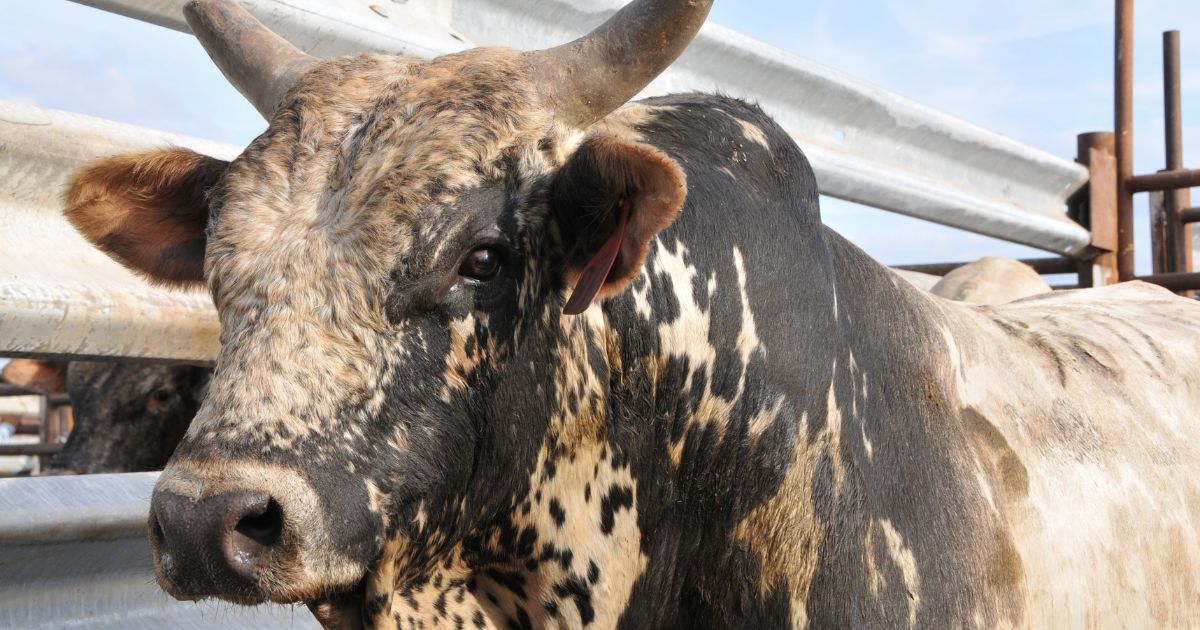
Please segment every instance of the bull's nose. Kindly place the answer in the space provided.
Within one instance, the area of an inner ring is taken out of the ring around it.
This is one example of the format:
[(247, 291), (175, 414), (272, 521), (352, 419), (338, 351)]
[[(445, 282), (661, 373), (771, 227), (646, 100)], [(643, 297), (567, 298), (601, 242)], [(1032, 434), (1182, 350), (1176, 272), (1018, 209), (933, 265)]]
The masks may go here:
[(259, 591), (256, 580), (257, 567), (265, 563), (283, 532), (283, 515), (278, 503), (264, 492), (232, 491), (197, 499), (162, 490), (154, 494), (151, 506), (151, 526), (162, 572), (181, 594), (190, 597), (220, 596), (256, 598)]

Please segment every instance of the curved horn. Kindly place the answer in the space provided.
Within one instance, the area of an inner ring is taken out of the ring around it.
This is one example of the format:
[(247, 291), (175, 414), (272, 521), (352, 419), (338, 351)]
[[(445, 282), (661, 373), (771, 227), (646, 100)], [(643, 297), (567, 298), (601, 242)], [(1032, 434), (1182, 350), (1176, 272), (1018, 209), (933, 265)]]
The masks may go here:
[(608, 114), (637, 94), (678, 57), (696, 35), (711, 8), (712, 0), (635, 0), (587, 35), (562, 46), (531, 53), (531, 70), (540, 92), (558, 112), (580, 127), (584, 127)]
[(308, 55), (271, 31), (233, 0), (191, 0), (184, 8), (184, 15), (193, 32), (211, 58), (230, 82), (268, 120), (288, 90), (295, 85), (301, 76), (318, 62), (317, 58)]

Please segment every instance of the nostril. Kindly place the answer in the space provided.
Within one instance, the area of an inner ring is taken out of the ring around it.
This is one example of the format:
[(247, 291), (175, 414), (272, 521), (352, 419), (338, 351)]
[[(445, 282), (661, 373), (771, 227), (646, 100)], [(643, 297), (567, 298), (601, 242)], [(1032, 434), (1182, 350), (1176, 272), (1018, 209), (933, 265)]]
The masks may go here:
[(236, 523), (227, 540), (228, 545), (227, 550), (231, 566), (238, 572), (252, 578), (254, 569), (268, 552), (278, 541), (282, 533), (283, 525), (282, 509), (276, 501), (270, 499), (261, 510), (244, 516)]
[(165, 534), (162, 527), (161, 522), (152, 511), (151, 519), (152, 517), (152, 533), (154, 537), (154, 541), (158, 544), (161, 549), (165, 541)]
[(181, 593), (191, 597), (218, 595), (254, 595), (263, 571), (278, 560), (277, 546), (282, 543), (285, 523), (282, 504), (263, 491), (235, 490), (194, 497), (163, 490), (155, 493), (151, 503), (150, 536), (155, 543), (156, 559), (162, 577)]
[(278, 503), (271, 499), (261, 513), (244, 516), (235, 526), (235, 531), (245, 537), (264, 547), (270, 547), (277, 541), (282, 529), (282, 512)]

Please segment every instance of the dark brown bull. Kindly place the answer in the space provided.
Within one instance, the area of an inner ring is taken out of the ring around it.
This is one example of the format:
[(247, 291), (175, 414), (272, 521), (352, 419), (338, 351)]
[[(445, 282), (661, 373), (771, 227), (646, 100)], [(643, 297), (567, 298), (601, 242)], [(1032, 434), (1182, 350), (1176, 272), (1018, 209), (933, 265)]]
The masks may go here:
[(45, 471), (51, 474), (78, 473), (114, 473), (161, 470), (182, 438), (202, 400), (211, 370), (198, 367), (137, 362), (48, 361), (28, 359), (13, 359), (0, 374), (0, 380), (44, 394), (68, 393), (73, 417), (73, 427), (61, 452), (50, 459)]
[(291, 47), (229, 2), (190, 2), (187, 20), (223, 71), (271, 123), (232, 164), (177, 149), (110, 159), (80, 174), (69, 195), (69, 217), (91, 241), (155, 281), (208, 284), (220, 318), (222, 346), (208, 396), (154, 491), (150, 524), (159, 584), (178, 598), (218, 597), (241, 603), (305, 601), (327, 627), (681, 628), (1063, 626), (1117, 619), (1197, 624), (1200, 493), (1196, 479), (1200, 392), (1178, 367), (1200, 363), (1197, 305), (1139, 285), (975, 308), (922, 295), (820, 224), (815, 175), (794, 143), (756, 107), (728, 98), (688, 94), (621, 105), (672, 61), (700, 26), (708, 1), (640, 0), (622, 10), (588, 37), (550, 51), (472, 50), (427, 61), (374, 54), (318, 62)]
[(66, 385), (72, 407), (74, 426), (62, 451), (51, 459), (49, 469), (54, 472), (111, 473), (162, 470), (186, 431), (200, 404), (211, 371), (206, 368), (134, 362), (100, 362), (72, 361), (66, 369)]

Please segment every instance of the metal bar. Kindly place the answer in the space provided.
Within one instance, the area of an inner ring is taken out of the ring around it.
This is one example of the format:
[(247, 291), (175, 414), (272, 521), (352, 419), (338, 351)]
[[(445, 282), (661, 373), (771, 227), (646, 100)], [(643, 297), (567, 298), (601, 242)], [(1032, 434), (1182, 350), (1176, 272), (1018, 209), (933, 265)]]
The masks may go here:
[(88, 161), (103, 156), (161, 146), (182, 146), (221, 158), (236, 157), (238, 148), (23, 104), (0, 102), (0, 241), (0, 352), (5, 356), (78, 357), (121, 357), (203, 363), (214, 359), (218, 346), (218, 325), (211, 300), (205, 293), (165, 289), (151, 286), (87, 243), (62, 217), (61, 193), (73, 171)]
[(1081, 134), (1077, 137), (1077, 161), (1087, 167), (1089, 172), (1089, 182), (1086, 188), (1086, 205), (1083, 223), (1090, 231), (1092, 248), (1101, 252), (1090, 264), (1081, 264), (1079, 270), (1079, 285), (1084, 287), (1103, 286), (1117, 282), (1118, 273), (1116, 251), (1118, 247), (1118, 219), (1115, 150), (1115, 135), (1111, 132), (1093, 132)]
[(187, 630), (218, 628), (225, 630), (316, 630), (320, 627), (304, 606), (266, 605), (243, 607), (221, 602), (177, 602), (165, 594), (155, 582), (146, 529), (149, 501), (158, 473), (137, 473), (0, 479), (0, 605), (0, 628), (122, 630), (129, 628), (169, 628)]
[(1168, 234), (1170, 221), (1168, 218), (1165, 194), (1161, 191), (1150, 191), (1148, 195), (1150, 240), (1152, 264), (1152, 273), (1166, 273), (1174, 271), (1169, 255), (1170, 249), (1168, 245), (1169, 239)]
[[(1172, 171), (1184, 169), (1180, 67), (1180, 33), (1176, 30), (1163, 32), (1163, 65), (1166, 169)], [(1166, 235), (1166, 258), (1169, 272), (1190, 271), (1191, 245), (1191, 229), (1178, 220), (1179, 211), (1189, 205), (1189, 192), (1185, 189), (1164, 191), (1164, 207)]]
[(1200, 207), (1189, 207), (1181, 210), (1178, 215), (1181, 222), (1187, 224), (1200, 222)]
[(1137, 193), (1158, 190), (1167, 191), (1200, 186), (1200, 169), (1182, 169), (1144, 175), (1138, 175), (1127, 178), (1126, 189), (1131, 193)]
[(41, 392), (29, 389), (8, 383), (0, 383), (0, 397), (19, 396), (28, 396), (41, 395)]
[(38, 456), (49, 456), (59, 453), (62, 449), (64, 445), (57, 443), (50, 443), (40, 442), (38, 443), (8, 443), (0, 444), (0, 456), (23, 456), (27, 455)]
[[(878, 87), (710, 22), (675, 65), (649, 86), (642, 96), (693, 90), (720, 91), (757, 102), (795, 138), (813, 165), (821, 193), (1066, 255), (1082, 252), (1088, 245), (1087, 231), (1064, 216), (1063, 203), (1087, 181), (1087, 171), (1078, 165), (955, 118)], [(369, 51), (433, 56), (477, 45), (505, 45), (529, 50), (568, 42), (599, 24), (628, 0), (410, 0), (399, 4), (367, 0), (247, 0), (245, 6), (271, 28), (307, 52), (323, 57)], [(185, 31), (178, 0), (76, 0), (84, 3)]]
[[(16, 434), (21, 435), (37, 435), (39, 431), (39, 426), (35, 419), (24, 417), (17, 419), (16, 430)], [(10, 424), (13, 420), (9, 420)]]
[(70, 476), (56, 476), (21, 479), (0, 479), (0, 544), (28, 544), (100, 539), (133, 536), (146, 536), (150, 494), (159, 473), (131, 473), (116, 475), (109, 474)]
[(1118, 236), (1117, 259), (1118, 277), (1120, 281), (1130, 280), (1135, 276), (1133, 205), (1132, 191), (1129, 184), (1133, 173), (1133, 62), (1134, 0), (1116, 0), (1115, 31), (1115, 67), (1114, 71), (1115, 99), (1115, 152), (1116, 160)]
[[(49, 416), (49, 406), (45, 396), (38, 396), (39, 440), (40, 444), (24, 445), (19, 444), (3, 445), (18, 449), (22, 447), (28, 447), (35, 452), (18, 452), (14, 454), (37, 455), (38, 458), (33, 469), (34, 474), (39, 474), (47, 463), (45, 457), (55, 454), (61, 450), (61, 445), (53, 443), (50, 435)], [(57, 447), (51, 452), (44, 452), (52, 447)]]
[(1161, 286), (1175, 292), (1195, 290), (1200, 290), (1200, 272), (1179, 272), (1175, 273), (1156, 274), (1136, 277), (1136, 279)]
[(56, 392), (48, 394), (35, 390), (29, 389), (6, 383), (0, 383), (0, 397), (27, 396), (47, 396), (51, 405), (62, 405), (70, 403), (69, 397), (66, 393), (60, 392)]
[[(1028, 265), (1040, 274), (1076, 273), (1078, 260), (1064, 257), (1052, 257), (1050, 258), (1020, 259), (1020, 262)], [(934, 263), (902, 265), (894, 265), (893, 268), (943, 276), (957, 268), (970, 264), (975, 261), (963, 261), (959, 262)]]

